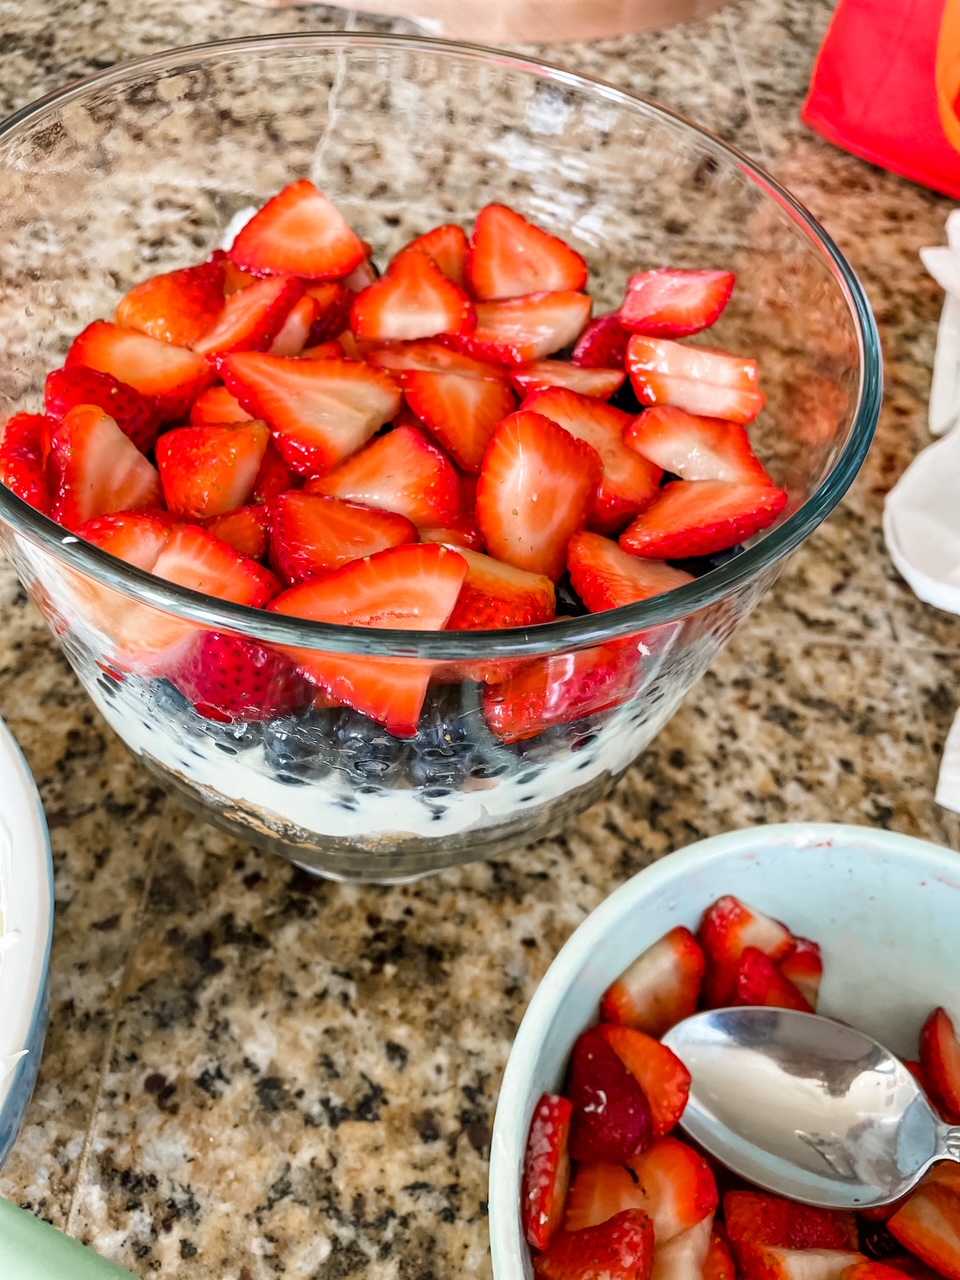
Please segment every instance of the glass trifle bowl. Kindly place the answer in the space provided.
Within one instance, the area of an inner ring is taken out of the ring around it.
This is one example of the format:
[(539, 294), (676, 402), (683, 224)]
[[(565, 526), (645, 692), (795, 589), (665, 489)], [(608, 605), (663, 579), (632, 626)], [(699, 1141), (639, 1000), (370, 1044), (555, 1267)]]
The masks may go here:
[[(518, 629), (456, 632), (362, 628), (314, 622), (229, 603), (173, 585), (80, 541), (0, 485), (1, 543), (103, 717), (150, 769), (216, 824), (327, 877), (387, 882), (416, 877), (547, 834), (600, 798), (653, 738), (796, 549), (839, 501), (862, 463), (877, 422), (881, 390), (879, 344), (868, 304), (850, 266), (816, 222), (769, 177), (720, 141), (657, 105), (590, 78), (489, 50), (410, 38), (321, 33), (224, 42), (160, 54), (98, 74), (31, 105), (0, 126), (0, 422), (19, 410), (40, 411), (46, 372), (60, 366), (74, 336), (145, 276), (198, 262), (222, 244), (231, 218), (305, 176), (332, 199), (383, 262), (406, 241), (442, 222), (466, 225), (487, 202), (506, 203), (574, 246), (588, 261), (595, 314), (617, 307), (630, 274), (656, 265), (723, 267), (738, 275), (733, 299), (705, 342), (757, 357), (768, 404), (750, 430), (756, 451), (790, 499), (775, 525), (686, 585), (638, 604)], [(240, 719), (210, 718), (169, 680), (168, 655), (212, 634), (283, 653), (303, 676), (294, 706), (273, 715), (271, 696)], [(348, 705), (351, 680), (357, 673), (401, 690), (419, 682), (428, 690), (415, 734), (400, 737)]]

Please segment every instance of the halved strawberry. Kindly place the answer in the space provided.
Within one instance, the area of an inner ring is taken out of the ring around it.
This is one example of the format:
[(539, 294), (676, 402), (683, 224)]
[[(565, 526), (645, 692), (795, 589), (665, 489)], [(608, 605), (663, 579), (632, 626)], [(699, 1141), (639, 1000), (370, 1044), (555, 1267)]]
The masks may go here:
[(45, 406), (48, 414), (61, 419), (70, 409), (79, 404), (96, 405), (111, 416), (120, 428), (133, 442), (142, 453), (146, 454), (154, 447), (160, 427), (162, 415), (155, 401), (109, 374), (80, 366), (53, 370), (47, 377), (45, 387)]
[(740, 424), (720, 419), (695, 416), (673, 405), (654, 406), (630, 421), (623, 434), (624, 444), (662, 469), (688, 481), (717, 480), (736, 482), (749, 482), (757, 479), (773, 484), (753, 450), (747, 433)]
[(657, 1243), (663, 1243), (696, 1225), (715, 1211), (719, 1200), (713, 1173), (704, 1157), (687, 1144), (673, 1137), (666, 1136), (659, 1138), (646, 1150), (628, 1160), (628, 1167), (636, 1174), (646, 1199), (645, 1209), (652, 1219)]
[(588, 269), (585, 260), (563, 240), (543, 230), (506, 205), (493, 203), (481, 209), (476, 218), (467, 258), (467, 278), (473, 297), (483, 301), (507, 299), (538, 292), (572, 290), (581, 291), (587, 283)]
[(269, 431), (264, 422), (251, 421), (232, 424), (210, 424), (178, 428), (167, 432), (157, 442), (156, 457), (166, 505), (170, 510), (187, 519), (198, 520), (222, 514), (245, 504), (249, 499), (258, 475), (269, 438)]
[(723, 1198), (724, 1221), (730, 1244), (742, 1267), (760, 1246), (802, 1250), (820, 1249), (842, 1251), (857, 1250), (858, 1235), (855, 1217), (852, 1213), (803, 1205), (771, 1194), (751, 1191), (729, 1191)]
[[(713, 1214), (706, 1217), (699, 1223), (674, 1237), (665, 1244), (657, 1246), (651, 1280), (707, 1280), (707, 1261), (710, 1254), (713, 1235)], [(733, 1280), (732, 1268), (729, 1280)]]
[(601, 1161), (589, 1161), (580, 1164), (572, 1177), (567, 1197), (564, 1230), (570, 1232), (578, 1232), (597, 1226), (627, 1209), (649, 1211), (647, 1198), (635, 1174), (623, 1164)]
[(476, 325), (476, 313), (465, 291), (447, 278), (428, 254), (415, 250), (408, 250), (394, 259), (385, 275), (362, 291), (352, 303), (350, 328), (360, 341), (410, 341), (439, 335), (469, 333)]
[(506, 417), (492, 437), (482, 464), (477, 490), (476, 509), (478, 524), (490, 554), (515, 566), (557, 580), (565, 566), (567, 544), (572, 534), (585, 525), (601, 476), (601, 461), (595, 449), (541, 414), (521, 411)]
[(733, 292), (735, 277), (732, 272), (703, 269), (693, 270), (665, 267), (638, 273), (628, 280), (626, 296), (619, 313), (622, 325), (631, 332), (649, 336), (679, 338), (699, 332), (715, 323), (725, 308)]
[(779, 972), (794, 985), (813, 1009), (815, 1009), (823, 973), (823, 965), (820, 948), (817, 943), (803, 937), (795, 937), (795, 950), (778, 963)]
[(343, 281), (306, 284), (305, 293), (313, 299), (317, 307), (308, 340), (311, 347), (337, 338), (348, 326), (354, 295)]
[(302, 475), (314, 475), (328, 470), (363, 446), (380, 427), (394, 417), (402, 399), (390, 376), (350, 360), (303, 360), (243, 351), (223, 358), (221, 372), (226, 384), (246, 410), (270, 424), (275, 443), (287, 464)]
[(500, 422), (516, 408), (516, 400), (507, 382), (477, 378), (467, 374), (427, 372), (420, 370), (409, 370), (403, 375), (402, 382), (407, 403), (416, 416), (434, 434), (456, 463), (466, 471), (479, 472), (488, 444)]
[(711, 554), (734, 546), (768, 527), (785, 507), (789, 494), (766, 481), (730, 482), (713, 480), (697, 481), (678, 480), (665, 485), (656, 499), (638, 515), (620, 537), (620, 546), (633, 554), (656, 559), (677, 559)]
[(672, 404), (698, 415), (726, 419), (746, 425), (757, 417), (765, 402), (765, 396), (759, 387), (759, 371), (756, 361), (727, 352), (704, 347), (686, 345), (673, 340), (635, 335), (629, 339), (626, 356), (626, 365), (636, 396), (645, 405)]
[(572, 360), (574, 365), (587, 368), (623, 368), (625, 363), (627, 347), (631, 334), (621, 323), (618, 312), (604, 313), (590, 321), (573, 349)]
[(224, 304), (224, 263), (218, 259), (195, 266), (157, 275), (133, 287), (121, 300), (116, 309), (115, 320), (118, 325), (141, 331), (156, 339), (181, 347), (190, 347), (212, 326)]
[(155, 399), (163, 421), (175, 421), (186, 416), (193, 401), (214, 380), (215, 375), (202, 356), (151, 337), (136, 330), (127, 329), (107, 321), (95, 321), (82, 331), (73, 342), (65, 361), (66, 369), (81, 366), (109, 374), (148, 397)]
[(405, 386), (407, 371), (421, 371), (437, 373), (456, 373), (503, 383), (507, 376), (503, 368), (496, 363), (474, 358), (439, 342), (425, 340), (405, 343), (397, 343), (374, 347), (365, 353), (369, 365), (390, 370), (395, 373), (400, 386)]
[(575, 1232), (564, 1231), (554, 1239), (548, 1250), (532, 1259), (536, 1280), (615, 1280), (650, 1280), (654, 1262), (654, 1231), (648, 1217), (640, 1210), (624, 1210), (598, 1226)]
[[(896, 1239), (925, 1263), (950, 1280), (960, 1280), (960, 1188), (941, 1173), (950, 1166), (937, 1167), (909, 1197), (906, 1202), (890, 1219), (887, 1226)], [(956, 1178), (956, 1172), (951, 1168), (950, 1173)]]
[(303, 298), (303, 285), (296, 277), (276, 276), (260, 280), (230, 295), (212, 326), (192, 345), (195, 352), (205, 356), (221, 355), (235, 351), (264, 351), (269, 349), (284, 325), (292, 309)]
[(319, 308), (314, 298), (304, 294), (293, 306), (288, 313), (281, 327), (268, 348), (271, 354), (286, 356), (300, 356), (310, 338)]
[(679, 1121), (687, 1101), (690, 1085), (690, 1073), (677, 1056), (669, 1049), (651, 1036), (630, 1027), (609, 1023), (601, 1023), (596, 1029), (607, 1041), (641, 1085), (651, 1109), (653, 1138), (662, 1137), (671, 1131)]
[[(484, 546), (482, 536), (472, 516), (462, 515), (449, 520), (445, 526), (420, 526), (418, 533), (421, 541), (442, 543), (482, 553)], [(461, 477), (461, 487), (463, 487), (463, 477)]]
[(812, 1012), (812, 1006), (790, 980), (786, 978), (771, 959), (756, 947), (746, 946), (741, 956), (737, 970), (736, 986), (730, 1003), (736, 1005), (766, 1006)]
[(0, 442), (0, 481), (16, 495), (42, 513), (49, 514), (51, 506), (51, 497), (45, 469), (45, 462), (50, 436), (57, 425), (55, 419), (33, 414), (21, 413), (15, 415), (6, 423)]
[(591, 612), (597, 612), (638, 602), (674, 589), (694, 580), (693, 576), (659, 561), (645, 560), (624, 551), (613, 541), (585, 530), (571, 536), (568, 547), (567, 563), (573, 587)]
[(509, 371), (511, 384), (523, 395), (558, 387), (602, 400), (607, 400), (623, 385), (626, 375), (622, 369), (595, 367), (581, 367), (564, 360), (544, 359), (532, 361)]
[(190, 411), (190, 425), (202, 425), (210, 423), (233, 423), (252, 420), (252, 415), (242, 407), (226, 386), (218, 385), (209, 388), (200, 394), (194, 402)]
[(447, 624), (447, 630), (479, 630), (529, 626), (551, 620), (555, 614), (555, 590), (550, 578), (521, 570), (494, 558), (461, 548), (459, 552), (467, 562), (468, 570), (455, 609)]
[[(698, 932), (698, 940), (707, 960), (704, 994), (708, 1007), (724, 1006), (735, 993), (740, 959), (747, 947), (755, 947), (776, 963), (783, 960), (793, 951), (796, 944), (794, 936), (782, 923), (747, 905), (733, 895), (725, 895), (710, 906), (703, 915)], [(789, 1243), (784, 1240), (775, 1243)]]
[(271, 561), (289, 585), (335, 570), (350, 562), (396, 546), (417, 541), (417, 530), (409, 519), (394, 512), (309, 492), (286, 492), (276, 498), (272, 505)]
[(254, 641), (230, 633), (208, 632), (201, 634), (179, 657), (167, 672), (167, 677), (204, 717), (220, 722), (243, 721), (264, 721), (287, 714), (310, 703), (314, 695), (313, 687), (284, 655)]
[(445, 276), (461, 288), (465, 288), (466, 278), (466, 263), (468, 248), (467, 236), (460, 226), (453, 224), (443, 224), (409, 242), (397, 256), (413, 251), (422, 251), (430, 256)]
[(162, 501), (160, 478), (156, 470), (109, 416), (96, 406), (79, 405), (69, 411), (52, 433), (46, 467), (52, 502), (51, 513), (56, 521), (72, 532), (95, 516), (141, 507), (160, 506)]
[(533, 1248), (545, 1250), (561, 1228), (570, 1174), (568, 1143), (572, 1103), (562, 1096), (545, 1094), (539, 1100), (533, 1114), (525, 1152), (521, 1197), (521, 1215), (525, 1238)]
[(853, 1251), (812, 1248), (799, 1249), (771, 1246), (759, 1246), (741, 1265), (745, 1280), (838, 1280), (848, 1270), (866, 1260), (863, 1254)]
[(415, 524), (438, 524), (460, 515), (461, 495), (458, 473), (443, 452), (420, 431), (404, 424), (376, 439), (328, 473), (308, 483), (305, 490), (399, 513)]
[(204, 521), (204, 527), (215, 536), (248, 558), (262, 561), (269, 545), (270, 529), (270, 516), (266, 507), (254, 504), (242, 506)]
[(736, 1269), (731, 1251), (721, 1228), (714, 1226), (711, 1235), (708, 1251), (703, 1265), (702, 1280), (736, 1280)]
[(623, 1162), (649, 1146), (652, 1135), (652, 1121), (650, 1107), (639, 1083), (595, 1026), (582, 1033), (574, 1044), (570, 1057), (566, 1094), (573, 1105), (569, 1147), (571, 1158), (578, 1161), (593, 1160)]
[(476, 305), (476, 327), (472, 332), (444, 337), (446, 342), (475, 359), (507, 365), (521, 365), (546, 356), (573, 344), (582, 332), (590, 316), (591, 301), (587, 294), (565, 291), (561, 292), (538, 292), (497, 302), (481, 302)]
[(677, 926), (644, 951), (607, 989), (601, 1000), (601, 1015), (607, 1022), (622, 1024), (659, 1037), (677, 1022), (696, 1012), (706, 964), (704, 953), (693, 934), (685, 926)]
[(334, 204), (310, 180), (302, 179), (289, 185), (267, 202), (240, 231), (229, 251), (229, 257), (234, 264), (256, 275), (287, 274), (313, 280), (335, 280), (346, 276), (366, 258), (364, 245)]
[[(404, 630), (439, 630), (445, 625), (455, 605), (468, 566), (457, 552), (436, 544), (406, 544), (351, 563), (330, 574), (290, 588), (269, 605), (271, 610), (285, 615), (352, 626), (381, 627)], [(397, 737), (414, 736), (433, 666), (426, 660), (362, 658), (313, 650), (297, 650), (294, 656), (306, 673), (339, 702), (346, 703), (382, 724)]]
[(264, 452), (260, 467), (251, 495), (251, 502), (258, 504), (268, 504), (281, 493), (299, 487), (303, 480), (289, 468), (277, 449), (271, 437)]
[(630, 415), (609, 405), (567, 389), (557, 387), (527, 395), (520, 409), (545, 415), (576, 437), (596, 448), (602, 464), (602, 477), (590, 514), (590, 525), (602, 532), (619, 532), (628, 520), (652, 502), (659, 492), (662, 469), (625, 447), (622, 436), (632, 420)]
[(95, 517), (76, 528), (77, 536), (131, 565), (151, 573), (174, 527), (173, 522), (162, 513), (124, 511)]
[(278, 594), (281, 584), (270, 571), (255, 561), (241, 554), (206, 530), (194, 525), (181, 525), (172, 530), (152, 570), (155, 575), (192, 590), (241, 604), (262, 608)]
[(952, 1115), (960, 1115), (960, 1047), (952, 1020), (943, 1007), (938, 1007), (929, 1015), (920, 1032), (919, 1045), (920, 1061), (924, 1079), (936, 1103)]

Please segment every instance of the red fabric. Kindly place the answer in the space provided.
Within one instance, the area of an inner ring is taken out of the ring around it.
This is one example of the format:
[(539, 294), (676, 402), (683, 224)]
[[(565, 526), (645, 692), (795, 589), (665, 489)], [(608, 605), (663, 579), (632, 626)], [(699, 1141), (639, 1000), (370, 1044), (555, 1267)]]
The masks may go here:
[(948, 195), (960, 198), (960, 153), (950, 145), (941, 120), (935, 73), (938, 44), (946, 0), (840, 0), (816, 63), (810, 91), (801, 113), (805, 122), (835, 144), (878, 165)]

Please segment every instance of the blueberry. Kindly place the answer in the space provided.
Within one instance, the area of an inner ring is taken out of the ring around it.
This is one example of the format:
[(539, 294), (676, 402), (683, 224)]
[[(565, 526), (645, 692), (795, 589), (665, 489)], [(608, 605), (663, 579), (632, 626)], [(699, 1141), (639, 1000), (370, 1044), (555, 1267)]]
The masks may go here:
[(263, 728), (265, 758), (282, 782), (289, 784), (290, 777), (307, 781), (318, 779), (330, 772), (337, 762), (336, 727), (339, 711), (312, 708), (303, 713), (286, 715), (269, 722)]
[(354, 784), (372, 784), (384, 787), (396, 785), (402, 777), (407, 751), (406, 743), (392, 735), (383, 727), (361, 713), (349, 709), (342, 712), (337, 723), (335, 738), (337, 753), (336, 764)]
[(424, 797), (430, 800), (432, 790), (439, 789), (436, 798), (442, 797), (452, 788), (459, 787), (467, 776), (479, 776), (473, 771), (483, 766), (484, 762), (471, 735), (471, 712), (464, 713), (458, 685), (434, 690), (425, 704), (413, 744), (414, 753), (408, 770), (414, 783), (425, 788)]
[(710, 555), (668, 561), (673, 567), (684, 570), (696, 577), (700, 577), (707, 573), (719, 568), (742, 553), (745, 548), (741, 543), (737, 545), (717, 552)]

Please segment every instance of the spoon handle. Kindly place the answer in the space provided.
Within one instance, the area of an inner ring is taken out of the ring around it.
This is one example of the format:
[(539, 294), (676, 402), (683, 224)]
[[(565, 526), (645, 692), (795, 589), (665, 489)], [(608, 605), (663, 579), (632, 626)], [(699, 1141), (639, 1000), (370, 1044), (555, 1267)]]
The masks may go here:
[(960, 1126), (955, 1126), (947, 1128), (943, 1136), (942, 1151), (943, 1156), (954, 1161), (960, 1162)]

